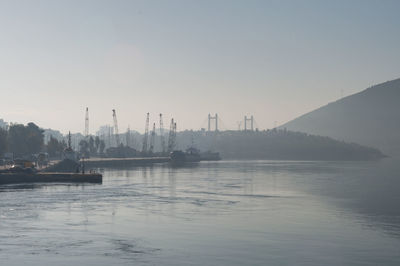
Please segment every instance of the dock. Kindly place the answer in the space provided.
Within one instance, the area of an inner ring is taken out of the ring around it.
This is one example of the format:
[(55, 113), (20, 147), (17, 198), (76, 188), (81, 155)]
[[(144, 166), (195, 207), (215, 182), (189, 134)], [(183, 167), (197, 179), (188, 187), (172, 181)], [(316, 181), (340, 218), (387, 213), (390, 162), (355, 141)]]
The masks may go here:
[(133, 157), (135, 158), (92, 158), (86, 159), (84, 160), (85, 168), (88, 169), (95, 168), (112, 167), (110, 168), (117, 167), (126, 167), (141, 166), (145, 166), (157, 163), (166, 163), (170, 161), (170, 157), (147, 157), (139, 158)]
[(29, 173), (0, 173), (0, 184), (7, 184), (30, 183), (97, 183), (102, 184), (102, 175), (98, 173), (90, 173), (86, 174), (76, 173), (33, 173), (35, 174)]

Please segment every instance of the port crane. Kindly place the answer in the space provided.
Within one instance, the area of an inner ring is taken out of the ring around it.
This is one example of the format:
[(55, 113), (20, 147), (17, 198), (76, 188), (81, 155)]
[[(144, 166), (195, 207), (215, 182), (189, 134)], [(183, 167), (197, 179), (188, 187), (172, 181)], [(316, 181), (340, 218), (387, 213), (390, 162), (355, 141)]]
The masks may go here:
[(149, 113), (147, 113), (146, 120), (145, 128), (145, 132), (143, 140), (142, 152), (145, 153), (147, 152), (148, 142), (149, 126)]
[(175, 123), (173, 117), (171, 120), (169, 135), (168, 144), (168, 151), (169, 153), (172, 152), (175, 147), (176, 143), (176, 121)]
[(153, 127), (150, 137), (150, 142), (149, 153), (152, 154), (154, 150), (155, 138), (155, 133), (156, 127), (155, 123), (153, 123)]
[(163, 120), (161, 112), (159, 115), (160, 119), (160, 129), (159, 127), (160, 132), (161, 146), (161, 151), (163, 155), (165, 152), (165, 139), (164, 135)]

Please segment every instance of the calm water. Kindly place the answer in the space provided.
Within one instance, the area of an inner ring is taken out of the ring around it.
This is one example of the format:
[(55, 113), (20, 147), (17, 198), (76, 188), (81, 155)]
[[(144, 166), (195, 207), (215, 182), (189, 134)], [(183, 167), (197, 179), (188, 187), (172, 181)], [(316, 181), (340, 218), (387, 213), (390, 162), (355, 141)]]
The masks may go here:
[(0, 265), (136, 265), (400, 265), (400, 164), (392, 160), (385, 160), (381, 162), (290, 162), (268, 161), (232, 161), (200, 164), (195, 167), (173, 168), (163, 165), (143, 168), (119, 169), (104, 169), (103, 185), (70, 185), (0, 186)]

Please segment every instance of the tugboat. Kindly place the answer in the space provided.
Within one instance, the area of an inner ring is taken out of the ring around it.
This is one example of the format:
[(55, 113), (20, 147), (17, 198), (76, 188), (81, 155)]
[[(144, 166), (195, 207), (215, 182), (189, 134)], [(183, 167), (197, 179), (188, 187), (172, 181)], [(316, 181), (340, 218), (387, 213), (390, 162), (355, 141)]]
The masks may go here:
[(59, 162), (43, 169), (42, 172), (55, 172), (74, 173), (78, 173), (81, 171), (79, 170), (84, 170), (80, 163), (78, 154), (72, 149), (71, 142), (71, 134), (69, 131), (68, 138), (68, 144), (67, 148), (64, 149), (62, 156), (62, 160)]
[(69, 131), (68, 138), (68, 147), (64, 149), (62, 159), (65, 160), (70, 160), (77, 163), (79, 162), (79, 157), (77, 153), (72, 149), (71, 142), (71, 134)]

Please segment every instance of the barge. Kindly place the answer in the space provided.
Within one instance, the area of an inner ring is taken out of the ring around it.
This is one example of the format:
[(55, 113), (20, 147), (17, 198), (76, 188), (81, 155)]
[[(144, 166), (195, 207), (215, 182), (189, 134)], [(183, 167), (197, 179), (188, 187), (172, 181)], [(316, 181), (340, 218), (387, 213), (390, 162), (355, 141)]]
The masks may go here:
[(42, 172), (36, 173), (13, 173), (0, 173), (0, 185), (5, 184), (31, 183), (97, 183), (102, 184), (102, 175), (98, 173), (89, 173), (85, 174), (79, 173), (46, 173)]

